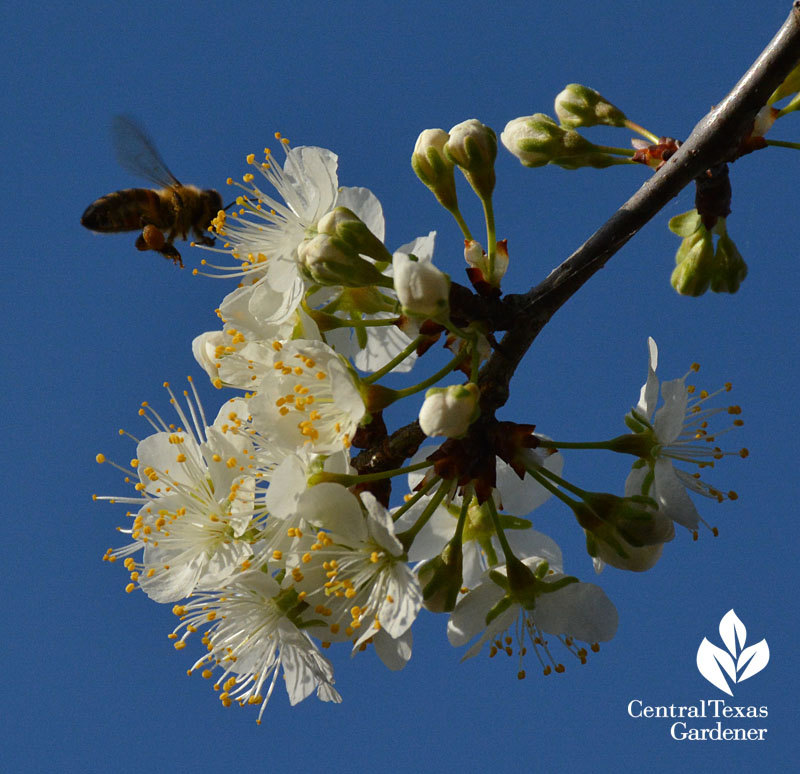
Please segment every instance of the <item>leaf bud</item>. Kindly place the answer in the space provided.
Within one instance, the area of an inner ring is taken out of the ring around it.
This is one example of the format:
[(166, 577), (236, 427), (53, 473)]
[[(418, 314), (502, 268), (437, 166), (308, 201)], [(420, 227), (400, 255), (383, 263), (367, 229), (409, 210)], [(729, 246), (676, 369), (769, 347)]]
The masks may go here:
[(684, 238), (676, 254), (676, 266), (672, 273), (670, 281), (674, 289), (682, 295), (695, 296), (700, 296), (708, 289), (715, 266), (713, 245), (710, 232), (702, 226), (696, 231)]
[(747, 265), (732, 239), (725, 233), (719, 237), (715, 254), (715, 262), (710, 281), (711, 290), (716, 293), (724, 292), (733, 294), (737, 292), (741, 283), (747, 275)]

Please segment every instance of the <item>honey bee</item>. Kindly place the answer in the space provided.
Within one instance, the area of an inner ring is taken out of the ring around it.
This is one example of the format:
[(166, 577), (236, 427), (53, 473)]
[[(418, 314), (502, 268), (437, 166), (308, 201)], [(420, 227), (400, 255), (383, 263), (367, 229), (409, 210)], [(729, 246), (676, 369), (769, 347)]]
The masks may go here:
[(153, 250), (183, 267), (181, 256), (172, 243), (176, 238), (187, 239), (187, 234), (192, 230), (199, 243), (210, 246), (215, 240), (204, 233), (222, 208), (220, 193), (212, 189), (202, 190), (194, 186), (181, 184), (169, 170), (148, 134), (135, 120), (126, 116), (116, 116), (112, 126), (112, 137), (117, 159), (125, 169), (162, 187), (158, 189), (130, 188), (111, 193), (99, 198), (86, 209), (81, 218), (81, 225), (93, 231), (107, 233), (142, 230), (134, 243), (139, 250)]

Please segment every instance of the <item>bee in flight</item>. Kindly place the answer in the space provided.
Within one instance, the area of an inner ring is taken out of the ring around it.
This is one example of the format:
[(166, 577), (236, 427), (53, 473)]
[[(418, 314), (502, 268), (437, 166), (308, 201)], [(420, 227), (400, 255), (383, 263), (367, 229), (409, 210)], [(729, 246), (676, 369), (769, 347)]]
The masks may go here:
[(142, 230), (135, 243), (138, 250), (153, 250), (183, 267), (181, 256), (172, 243), (176, 238), (187, 239), (187, 234), (192, 230), (199, 243), (210, 246), (215, 240), (205, 234), (212, 220), (223, 207), (220, 194), (214, 189), (202, 190), (194, 186), (181, 184), (168, 169), (150, 137), (136, 121), (126, 116), (116, 116), (112, 126), (112, 137), (117, 159), (125, 169), (158, 185), (160, 189), (130, 188), (111, 193), (99, 198), (86, 209), (81, 218), (81, 224), (92, 231), (107, 233)]

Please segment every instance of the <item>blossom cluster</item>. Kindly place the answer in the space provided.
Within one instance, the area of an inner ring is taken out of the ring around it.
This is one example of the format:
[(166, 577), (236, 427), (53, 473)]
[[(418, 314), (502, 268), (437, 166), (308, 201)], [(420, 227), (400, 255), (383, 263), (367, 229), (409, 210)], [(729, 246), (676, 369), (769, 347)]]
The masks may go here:
[[(128, 591), (140, 590), (155, 602), (172, 604), (178, 623), (170, 636), (179, 651), (193, 644), (197, 632), (205, 649), (189, 670), (212, 679), (222, 704), (259, 705), (259, 720), (281, 674), (292, 705), (314, 693), (323, 701), (340, 702), (331, 661), (322, 652), (341, 642), (357, 653), (370, 647), (390, 670), (402, 669), (412, 655), (412, 628), (423, 607), (449, 615), (447, 636), (454, 647), (471, 644), (464, 658), (481, 652), (534, 653), (544, 674), (564, 671), (564, 657), (582, 662), (617, 630), (617, 610), (599, 586), (566, 574), (560, 549), (553, 539), (534, 528), (529, 514), (554, 495), (572, 510), (598, 573), (605, 564), (638, 572), (654, 566), (677, 523), (695, 532), (701, 520), (686, 490), (716, 499), (731, 498), (681, 466), (709, 467), (724, 454), (708, 429), (710, 396), (685, 385), (686, 377), (662, 384), (663, 406), (658, 410), (657, 348), (651, 338), (648, 376), (639, 401), (626, 419), (630, 432), (609, 441), (578, 444), (549, 439), (526, 424), (498, 421), (483, 401), (479, 372), (495, 344), (490, 320), (464, 312), (463, 293), (433, 261), (435, 232), (420, 236), (392, 251), (385, 245), (382, 206), (368, 189), (338, 187), (337, 156), (321, 147), (291, 147), (281, 138), (284, 160), (247, 158), (253, 170), (244, 176), (233, 212), (221, 211), (211, 227), (219, 243), (199, 273), (236, 277), (239, 283), (218, 305), (221, 328), (198, 335), (192, 343), (194, 357), (226, 399), (214, 418), (207, 417), (193, 382), (180, 398), (166, 385), (177, 419), (165, 418), (147, 403), (139, 410), (154, 432), (137, 442), (136, 457), (124, 470), (132, 495), (98, 498), (128, 505), (130, 522), (120, 529), (129, 542), (106, 553), (108, 562), (121, 562), (129, 573)], [(496, 239), (491, 200), (497, 144), (493, 131), (472, 119), (449, 131), (429, 130), (420, 136), (412, 160), (415, 171), (462, 227), (467, 275), (478, 299), (497, 298), (509, 260), (504, 241)], [(563, 478), (563, 448), (607, 449), (636, 457), (622, 495), (585, 491)], [(417, 401), (419, 440), (375, 466), (356, 452), (392, 446), (381, 412), (399, 400)], [(458, 210), (454, 174), (458, 167), (484, 205), (488, 249), (474, 240)], [(445, 344), (446, 364), (405, 389), (387, 387), (385, 377), (422, 369), (437, 340)]]

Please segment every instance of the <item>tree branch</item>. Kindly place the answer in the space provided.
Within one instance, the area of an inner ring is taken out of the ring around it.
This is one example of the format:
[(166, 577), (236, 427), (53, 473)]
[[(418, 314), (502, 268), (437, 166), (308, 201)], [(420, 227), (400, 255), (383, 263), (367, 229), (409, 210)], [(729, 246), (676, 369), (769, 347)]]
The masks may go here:
[(736, 158), (741, 142), (751, 130), (754, 118), (772, 93), (800, 60), (800, 0), (795, 0), (790, 15), (772, 40), (723, 101), (709, 112), (696, 126), (689, 137), (672, 157), (602, 226), (579, 248), (542, 282), (523, 297), (516, 325), (503, 338), (500, 346), (481, 371), (479, 383), (483, 397), (482, 409), (492, 411), (507, 402), (510, 380), (518, 364), (540, 331), (558, 309), (680, 191), (708, 168)]
[[(491, 415), (508, 400), (510, 381), (520, 361), (540, 331), (558, 309), (678, 193), (708, 168), (735, 159), (741, 142), (751, 130), (754, 118), (772, 93), (800, 60), (800, 0), (794, 0), (791, 13), (773, 39), (724, 100), (707, 114), (696, 126), (689, 137), (672, 157), (602, 226), (580, 247), (543, 281), (526, 294), (505, 296), (501, 302), (508, 305), (513, 322), (495, 351), (481, 370), (478, 380), (482, 395), (481, 408), (485, 415)], [(363, 451), (355, 460), (357, 469), (362, 473), (393, 468), (416, 451), (425, 436), (415, 421), (385, 437), (378, 447)]]

